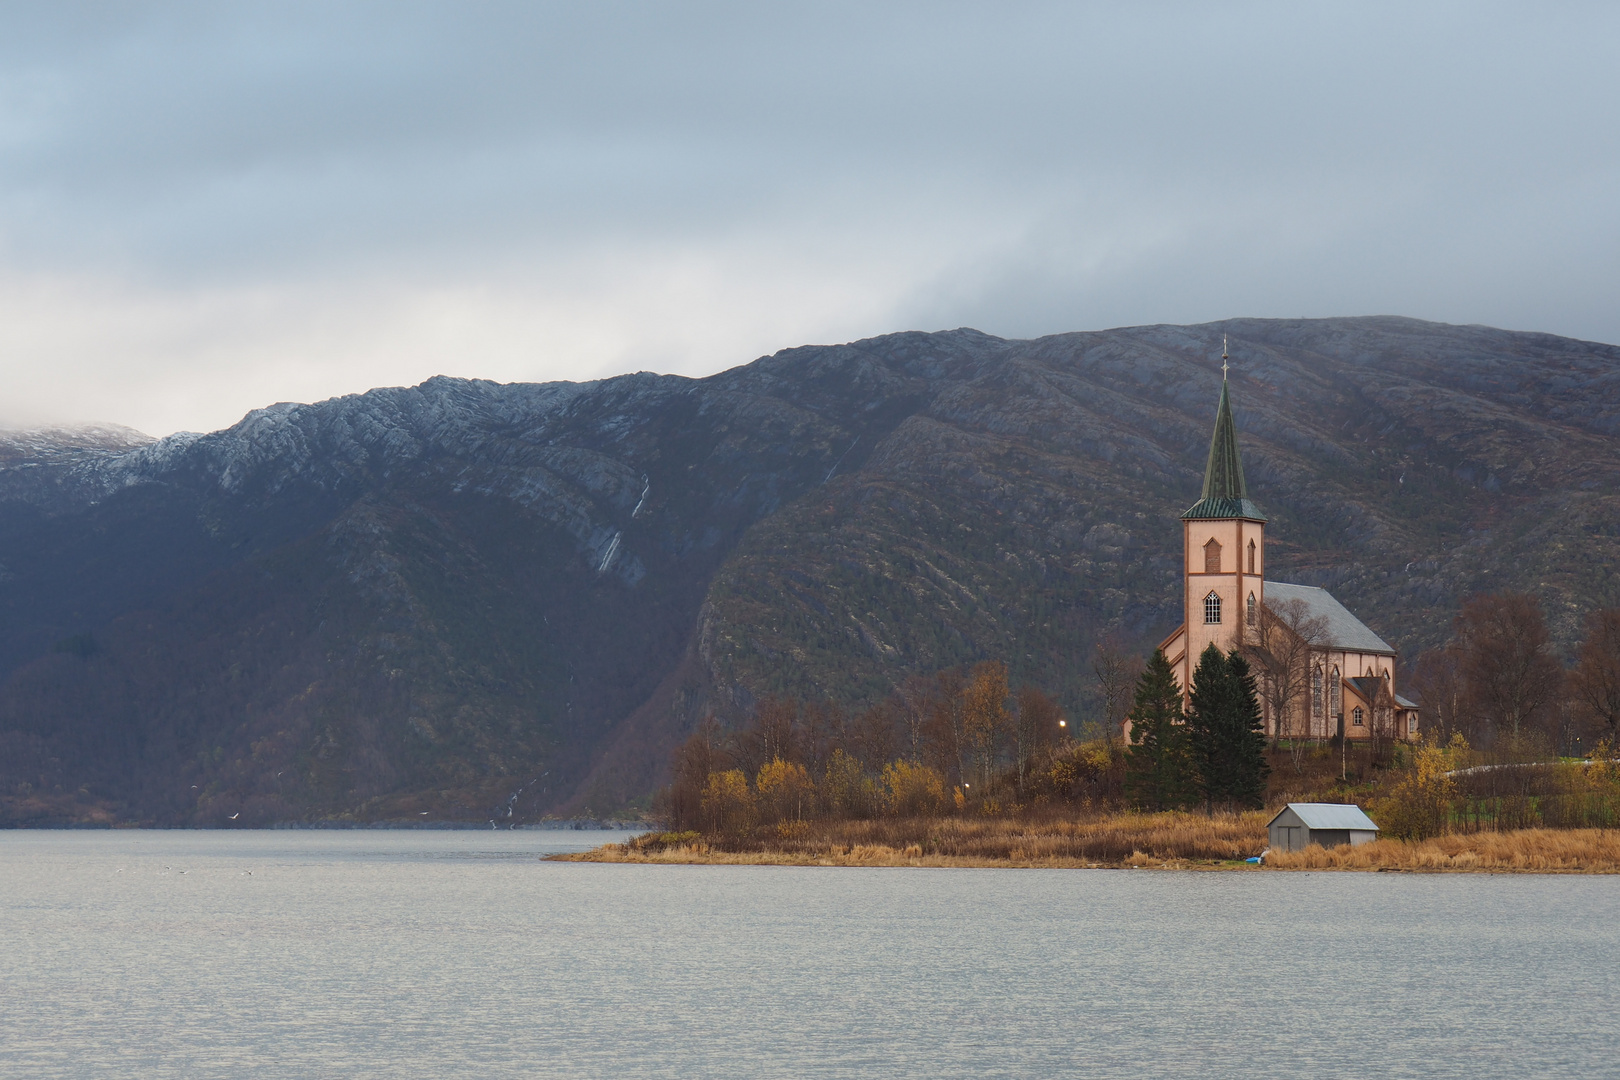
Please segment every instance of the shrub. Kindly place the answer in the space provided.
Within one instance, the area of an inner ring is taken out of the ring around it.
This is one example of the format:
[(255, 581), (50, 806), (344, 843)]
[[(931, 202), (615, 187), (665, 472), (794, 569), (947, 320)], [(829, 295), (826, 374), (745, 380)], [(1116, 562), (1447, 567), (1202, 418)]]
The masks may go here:
[(897, 816), (925, 816), (938, 814), (944, 810), (946, 801), (944, 780), (939, 773), (928, 767), (899, 760), (885, 767), (881, 779), (884, 807), (887, 813)]
[(1371, 807), (1385, 837), (1419, 840), (1440, 835), (1445, 831), (1449, 820), (1452, 801), (1456, 794), (1454, 782), (1448, 774), (1452, 767), (1451, 755), (1437, 745), (1425, 743), (1413, 755), (1412, 768), (1386, 798), (1376, 801)]

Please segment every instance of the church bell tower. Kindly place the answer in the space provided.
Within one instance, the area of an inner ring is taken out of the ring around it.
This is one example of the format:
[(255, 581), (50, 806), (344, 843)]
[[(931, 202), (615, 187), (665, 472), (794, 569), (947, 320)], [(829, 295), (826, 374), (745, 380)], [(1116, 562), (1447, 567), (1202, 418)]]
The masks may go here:
[(1183, 688), (1190, 687), (1192, 672), (1202, 651), (1211, 643), (1225, 651), (1253, 637), (1264, 601), (1264, 528), (1267, 519), (1248, 497), (1230, 402), (1226, 348), (1223, 341), (1223, 381), (1200, 500), (1182, 515), (1184, 534), (1184, 647), (1176, 672)]

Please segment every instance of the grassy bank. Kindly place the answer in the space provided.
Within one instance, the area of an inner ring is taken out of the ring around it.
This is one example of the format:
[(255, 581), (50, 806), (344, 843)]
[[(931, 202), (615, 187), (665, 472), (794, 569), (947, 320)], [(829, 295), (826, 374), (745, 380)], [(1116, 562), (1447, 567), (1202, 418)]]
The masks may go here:
[[(1265, 849), (1266, 812), (1255, 812), (1207, 816), (1199, 813), (1113, 814), (1078, 820), (1058, 818), (1039, 820), (932, 818), (814, 822), (769, 839), (709, 838), (694, 833), (649, 834), (624, 844), (606, 844), (589, 852), (553, 856), (560, 861), (667, 864), (965, 867), (1261, 869), (1242, 860)], [(1450, 835), (1423, 841), (1382, 840), (1369, 845), (1268, 855), (1265, 868), (1291, 870), (1620, 873), (1620, 830), (1523, 830)]]

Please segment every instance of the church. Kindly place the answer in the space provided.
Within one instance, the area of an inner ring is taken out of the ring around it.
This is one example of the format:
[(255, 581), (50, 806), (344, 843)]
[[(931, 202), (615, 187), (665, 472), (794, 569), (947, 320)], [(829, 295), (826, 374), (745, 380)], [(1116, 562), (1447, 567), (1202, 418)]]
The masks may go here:
[(1396, 691), (1395, 651), (1324, 589), (1266, 580), (1265, 531), (1267, 519), (1248, 496), (1233, 417), (1223, 348), (1223, 380), (1201, 497), (1183, 516), (1184, 622), (1160, 644), (1186, 695), (1200, 654), (1210, 643), (1225, 651), (1240, 647), (1249, 655), (1259, 688), (1267, 737), (1294, 739), (1415, 739), (1418, 734), (1418, 707)]

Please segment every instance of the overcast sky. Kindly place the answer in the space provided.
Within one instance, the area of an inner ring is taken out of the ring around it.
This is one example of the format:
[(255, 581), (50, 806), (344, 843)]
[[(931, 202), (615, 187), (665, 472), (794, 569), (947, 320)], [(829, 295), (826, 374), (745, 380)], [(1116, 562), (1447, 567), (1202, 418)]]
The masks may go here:
[(966, 325), (1005, 336), (1242, 316), (1396, 314), (1620, 341), (1620, 6), (1443, 4), (742, 4), (325, 3), (302, 5), (0, 3), (0, 423), (114, 421), (156, 434), (227, 426), (252, 407), (417, 382), (436, 373), (508, 380), (588, 379), (635, 369), (703, 375), (788, 346)]

